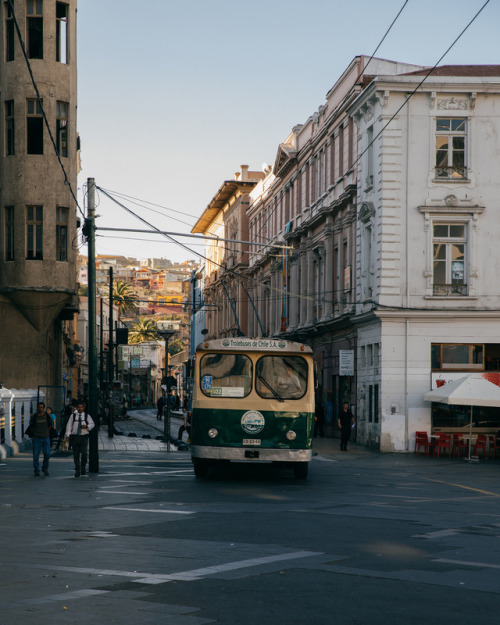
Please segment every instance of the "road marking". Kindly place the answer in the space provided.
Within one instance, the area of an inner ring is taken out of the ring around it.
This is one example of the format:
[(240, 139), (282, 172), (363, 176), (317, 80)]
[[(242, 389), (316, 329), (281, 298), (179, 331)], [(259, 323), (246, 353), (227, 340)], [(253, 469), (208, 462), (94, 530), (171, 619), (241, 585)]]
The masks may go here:
[(129, 491), (117, 491), (109, 490), (109, 487), (104, 488), (106, 489), (101, 489), (97, 490), (98, 493), (115, 494), (137, 495), (144, 495), (149, 494), (145, 492)]
[(30, 598), (4, 603), (2, 603), (2, 609), (7, 609), (25, 606), (28, 606), (44, 604), (56, 602), (66, 602), (70, 600), (78, 599), (98, 595), (106, 594), (110, 591), (86, 589), (36, 598)]
[(434, 481), (433, 482), (445, 484), (472, 491), (496, 497), (500, 497), (500, 494), (476, 488), (463, 485), (435, 479), (430, 479), (430, 481)]
[(500, 565), (494, 564), (483, 563), (446, 559), (434, 559), (433, 562), (438, 562), (452, 564), (456, 564), (462, 566), (470, 566), (474, 567), (487, 568), (500, 569)]
[(161, 513), (174, 514), (179, 514), (188, 515), (195, 514), (195, 511), (166, 510), (152, 509), (144, 509), (124, 507), (118, 507), (108, 506), (103, 509), (112, 510), (126, 511), (139, 512)]
[(323, 555), (322, 552), (299, 551), (290, 553), (251, 559), (227, 563), (168, 575), (153, 575), (137, 580), (141, 583), (148, 584), (157, 584), (172, 581), (194, 581), (208, 576), (230, 571), (259, 566), (271, 563)]
[(447, 529), (439, 530), (427, 533), (414, 535), (414, 537), (432, 539), (439, 538), (443, 538), (447, 537), (454, 536), (461, 533), (461, 530), (457, 528), (458, 529)]
[(232, 562), (196, 569), (169, 574), (155, 574), (136, 571), (127, 571), (61, 566), (53, 566), (42, 564), (28, 564), (23, 566), (28, 567), (70, 572), (75, 573), (105, 576), (115, 576), (131, 578), (137, 583), (153, 585), (175, 581), (194, 581), (216, 574), (274, 563), (324, 555), (322, 552), (299, 551)]

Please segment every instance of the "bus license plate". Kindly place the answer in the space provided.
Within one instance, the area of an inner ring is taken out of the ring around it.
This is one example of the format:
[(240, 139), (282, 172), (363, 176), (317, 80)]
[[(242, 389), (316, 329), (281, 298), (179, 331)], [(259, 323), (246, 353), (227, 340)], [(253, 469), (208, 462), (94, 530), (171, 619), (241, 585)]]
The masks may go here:
[(259, 446), (261, 444), (261, 440), (259, 439), (243, 439), (243, 445), (255, 446)]

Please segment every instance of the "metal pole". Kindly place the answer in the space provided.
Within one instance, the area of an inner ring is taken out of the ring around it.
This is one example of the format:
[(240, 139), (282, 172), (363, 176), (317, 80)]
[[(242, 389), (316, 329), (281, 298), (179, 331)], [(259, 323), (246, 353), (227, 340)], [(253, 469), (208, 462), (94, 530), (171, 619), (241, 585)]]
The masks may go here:
[(103, 375), (103, 299), (101, 295), (100, 300), (100, 328), (99, 347), (100, 345), (99, 354), (99, 388), (100, 392), (99, 395), (99, 399), (102, 405), (103, 395), (104, 382)]
[(166, 393), (166, 397), (164, 421), (164, 439), (167, 444), (167, 452), (170, 452), (170, 397), (168, 383), (168, 344), (169, 336), (166, 332), (164, 335), (165, 343), (165, 376), (167, 389)]
[(108, 402), (109, 406), (108, 427), (108, 437), (113, 439), (114, 433), (114, 415), (112, 398), (113, 394), (113, 375), (114, 371), (113, 358), (113, 269), (111, 266), (109, 269), (109, 325), (108, 348), (108, 362), (107, 366), (108, 372)]
[[(88, 178), (88, 216), (86, 222), (86, 226), (88, 241), (88, 306), (89, 318), (88, 322), (89, 344), (88, 366), (89, 370), (89, 405), (87, 409), (92, 418), (97, 422), (97, 408), (98, 404), (97, 391), (97, 363), (96, 328), (96, 277), (95, 254), (95, 182), (94, 178)], [(99, 473), (98, 438), (98, 428), (94, 427), (89, 434), (89, 473)]]

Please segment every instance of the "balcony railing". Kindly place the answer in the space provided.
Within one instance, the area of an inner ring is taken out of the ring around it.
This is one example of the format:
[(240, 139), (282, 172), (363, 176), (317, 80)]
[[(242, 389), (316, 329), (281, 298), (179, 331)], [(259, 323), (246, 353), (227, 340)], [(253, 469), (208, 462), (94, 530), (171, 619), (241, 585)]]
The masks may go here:
[(440, 296), (468, 296), (468, 288), (467, 284), (459, 283), (454, 284), (433, 284), (433, 295)]
[(438, 179), (463, 180), (467, 179), (467, 167), (464, 166), (460, 167), (442, 167), (440, 166), (435, 168), (435, 178)]

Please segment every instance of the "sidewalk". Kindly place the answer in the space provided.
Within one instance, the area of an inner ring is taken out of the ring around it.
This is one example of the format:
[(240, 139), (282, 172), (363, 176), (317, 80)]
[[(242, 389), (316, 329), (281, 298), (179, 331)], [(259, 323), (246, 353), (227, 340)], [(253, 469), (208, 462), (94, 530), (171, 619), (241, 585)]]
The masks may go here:
[(351, 457), (358, 457), (373, 454), (379, 454), (380, 452), (371, 448), (351, 442), (348, 443), (347, 453), (340, 450), (340, 439), (331, 437), (318, 438), (313, 438), (313, 456), (317, 454), (331, 459), (340, 460), (345, 460)]
[[(115, 419), (115, 429), (123, 432), (123, 435), (114, 435), (111, 439), (108, 435), (107, 426), (101, 426), (98, 435), (99, 444), (98, 449), (101, 451), (121, 451), (125, 450), (138, 451), (156, 451), (167, 452), (167, 444), (161, 440), (157, 440), (150, 433), (150, 428), (156, 431), (158, 436), (163, 436), (164, 432), (164, 425), (163, 420), (156, 420), (156, 409), (139, 409), (129, 411), (130, 419)], [(175, 438), (179, 428), (183, 421), (181, 412), (177, 411), (172, 411), (170, 421), (170, 434)], [(171, 443), (170, 446), (170, 451), (178, 451), (177, 447)], [(152, 436), (151, 438), (143, 438), (144, 434)], [(148, 427), (140, 428), (141, 423)], [(133, 433), (137, 436), (129, 436), (129, 433)]]

